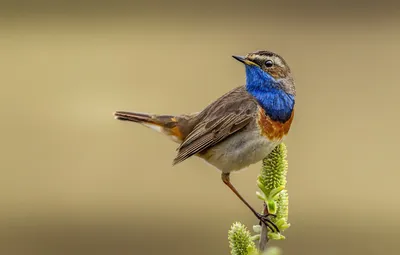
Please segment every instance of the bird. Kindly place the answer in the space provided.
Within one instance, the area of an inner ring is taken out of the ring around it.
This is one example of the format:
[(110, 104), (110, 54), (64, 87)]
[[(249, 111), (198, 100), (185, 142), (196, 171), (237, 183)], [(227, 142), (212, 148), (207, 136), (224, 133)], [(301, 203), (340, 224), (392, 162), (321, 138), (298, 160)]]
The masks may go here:
[(273, 231), (279, 232), (278, 228), (270, 219), (273, 215), (268, 212), (260, 214), (245, 200), (230, 181), (230, 174), (245, 168), (260, 161), (271, 153), (273, 149), (283, 141), (287, 136), (294, 118), (294, 111), (296, 91), (294, 79), (291, 70), (283, 57), (271, 51), (261, 50), (242, 56), (231, 56), (245, 65), (245, 84), (235, 88), (220, 97), (200, 111), (195, 113), (175, 115), (161, 115), (146, 113), (122, 111), (114, 111), (114, 117), (119, 120), (138, 123), (164, 134), (179, 144), (176, 157), (173, 161), (173, 165), (180, 163), (193, 156), (197, 156), (221, 171), (221, 179), (252, 212), (257, 218)]

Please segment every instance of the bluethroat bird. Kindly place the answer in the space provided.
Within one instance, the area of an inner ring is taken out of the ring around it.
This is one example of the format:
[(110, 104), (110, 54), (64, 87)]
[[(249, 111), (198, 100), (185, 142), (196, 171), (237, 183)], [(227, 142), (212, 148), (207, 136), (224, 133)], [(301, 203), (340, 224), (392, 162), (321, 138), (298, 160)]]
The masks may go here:
[(180, 144), (177, 150), (177, 155), (173, 162), (173, 166), (195, 155), (201, 158), (221, 171), (221, 179), (253, 213), (256, 217), (273, 231), (280, 231), (269, 217), (269, 213), (262, 215), (252, 208), (249, 204), (239, 193), (230, 181), (230, 173), (241, 169), (260, 161), (270, 153), (284, 138), (288, 134), (294, 115), (295, 96), (296, 94), (294, 81), (289, 67), (283, 58), (277, 54), (269, 51), (258, 51), (242, 56), (232, 56), (237, 60), (245, 65), (246, 77), (246, 84), (235, 88), (218, 99), (199, 112), (190, 114), (174, 115), (158, 115), (134, 112), (118, 111), (114, 113), (116, 119), (135, 122), (151, 128), (168, 136), (174, 141)]

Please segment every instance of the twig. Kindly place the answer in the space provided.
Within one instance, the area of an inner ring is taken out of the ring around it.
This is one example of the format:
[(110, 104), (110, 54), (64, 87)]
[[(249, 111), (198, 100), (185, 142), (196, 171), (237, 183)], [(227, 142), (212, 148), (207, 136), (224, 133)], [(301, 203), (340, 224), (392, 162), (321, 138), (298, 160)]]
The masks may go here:
[[(262, 222), (261, 223), (261, 227), (260, 238), (258, 246), (259, 251), (261, 251), (261, 253), (265, 251), (267, 247), (267, 244), (269, 240), (268, 235), (268, 229), (267, 225)], [(264, 202), (263, 204), (264, 208), (263, 213), (266, 214), (268, 213), (268, 209), (266, 203)]]

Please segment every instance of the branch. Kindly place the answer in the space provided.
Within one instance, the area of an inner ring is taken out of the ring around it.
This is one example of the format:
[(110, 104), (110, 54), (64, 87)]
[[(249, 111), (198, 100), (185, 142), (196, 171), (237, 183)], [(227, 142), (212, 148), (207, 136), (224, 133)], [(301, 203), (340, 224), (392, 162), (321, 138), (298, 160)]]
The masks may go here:
[[(262, 221), (261, 223), (261, 227), (260, 238), (258, 246), (259, 251), (263, 252), (266, 250), (267, 244), (269, 240), (268, 235), (268, 228)], [(265, 202), (263, 206), (264, 206), (263, 212), (265, 215), (268, 211), (268, 208)]]
[[(267, 244), (269, 240), (281, 240), (286, 238), (281, 233), (291, 225), (287, 223), (288, 217), (288, 194), (285, 188), (286, 184), (286, 177), (288, 165), (286, 158), (287, 154), (286, 146), (282, 143), (275, 148), (263, 161), (261, 172), (257, 180), (257, 184), (260, 190), (257, 194), (258, 198), (264, 201), (263, 206), (263, 213), (266, 214), (268, 212), (277, 216), (275, 217), (271, 217), (271, 221), (279, 228), (280, 233), (270, 232), (265, 224), (253, 226), (254, 231), (259, 234), (252, 237), (249, 234), (246, 228), (241, 223), (235, 223), (229, 232), (229, 238), (232, 255), (239, 255), (280, 254), (280, 250), (276, 248), (267, 248)], [(242, 248), (238, 249), (238, 247), (248, 247), (249, 241), (255, 246), (253, 241), (258, 240), (258, 250), (252, 247), (249, 249)], [(235, 238), (239, 236), (242, 238)]]

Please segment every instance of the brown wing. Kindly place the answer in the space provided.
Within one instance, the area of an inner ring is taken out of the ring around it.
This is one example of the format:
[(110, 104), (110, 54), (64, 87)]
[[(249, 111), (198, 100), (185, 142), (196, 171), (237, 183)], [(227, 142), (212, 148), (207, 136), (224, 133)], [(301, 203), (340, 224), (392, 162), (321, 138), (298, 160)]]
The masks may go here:
[(243, 87), (239, 87), (229, 92), (210, 105), (195, 117), (197, 123), (182, 143), (178, 149), (178, 154), (172, 163), (175, 165), (198, 153), (206, 150), (215, 145), (246, 126), (248, 124), (257, 116), (257, 104), (253, 97), (246, 91), (244, 85)]

